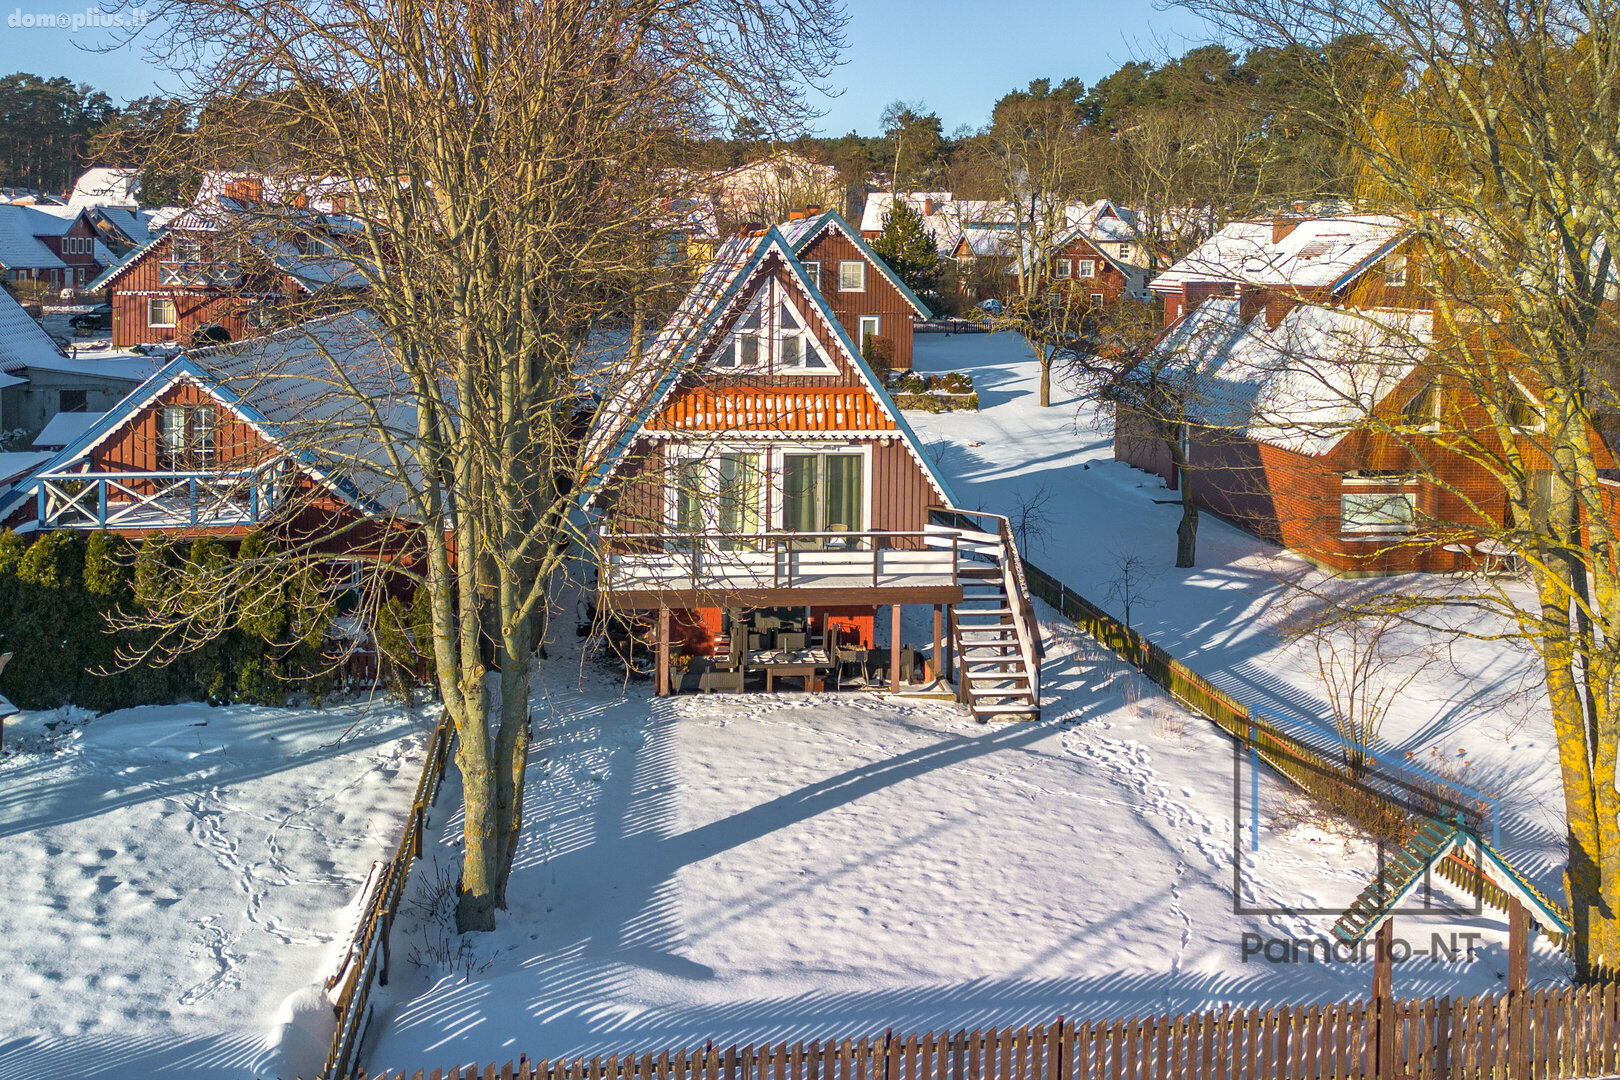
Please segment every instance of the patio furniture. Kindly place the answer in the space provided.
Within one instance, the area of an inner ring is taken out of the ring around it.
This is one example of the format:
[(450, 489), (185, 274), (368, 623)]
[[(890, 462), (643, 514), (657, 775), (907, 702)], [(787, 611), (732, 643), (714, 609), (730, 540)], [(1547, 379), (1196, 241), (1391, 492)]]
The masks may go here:
[(803, 632), (781, 632), (777, 634), (776, 646), (779, 652), (794, 652), (806, 649), (808, 645), (808, 635)]
[(751, 654), (747, 660), (747, 668), (764, 672), (767, 692), (774, 692), (775, 678), (803, 678), (806, 692), (818, 692), (821, 688), (820, 672), (830, 669), (833, 663), (826, 650), (806, 648), (791, 652), (779, 650), (763, 651)]

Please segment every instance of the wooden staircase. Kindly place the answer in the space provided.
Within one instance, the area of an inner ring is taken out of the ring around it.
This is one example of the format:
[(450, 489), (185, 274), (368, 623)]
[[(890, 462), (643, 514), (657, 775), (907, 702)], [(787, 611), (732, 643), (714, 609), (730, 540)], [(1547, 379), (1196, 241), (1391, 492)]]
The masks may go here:
[(957, 578), (963, 590), (963, 600), (952, 611), (951, 632), (958, 697), (981, 724), (994, 719), (1038, 719), (1040, 714), (1040, 662), (1043, 650), (1019, 556), (1006, 520), (996, 515), (935, 508), (929, 526), (953, 538), (957, 553)]

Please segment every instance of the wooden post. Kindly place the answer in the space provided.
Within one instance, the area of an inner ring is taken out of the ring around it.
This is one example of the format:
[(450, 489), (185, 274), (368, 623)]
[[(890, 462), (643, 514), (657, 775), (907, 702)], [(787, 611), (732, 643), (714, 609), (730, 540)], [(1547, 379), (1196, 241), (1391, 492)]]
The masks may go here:
[(656, 673), (655, 677), (658, 697), (668, 696), (670, 692), (669, 664), (670, 613), (667, 605), (660, 605), (657, 626)]
[(1528, 979), (1528, 941), (1529, 919), (1527, 911), (1518, 899), (1510, 898), (1509, 911), (1508, 976), (1509, 1032), (1508, 1080), (1530, 1080), (1530, 1039)]
[(952, 646), (951, 621), (953, 617), (952, 605), (947, 604), (944, 608), (945, 632), (943, 645), (944, 651), (944, 658), (942, 670), (945, 678), (949, 679), (953, 677), (954, 660)]
[(898, 693), (900, 688), (900, 670), (901, 645), (900, 641), (902, 604), (891, 604), (891, 656), (890, 660), (891, 676), (891, 693)]
[(931, 660), (935, 681), (942, 680), (944, 676), (944, 670), (942, 665), (943, 643), (943, 606), (935, 603), (933, 613), (933, 650)]
[(1395, 1080), (1403, 1071), (1395, 1061), (1395, 1023), (1392, 984), (1393, 918), (1384, 921), (1377, 934), (1375, 942), (1375, 961), (1373, 991), (1376, 1032), (1376, 1059), (1375, 1074), (1378, 1080)]

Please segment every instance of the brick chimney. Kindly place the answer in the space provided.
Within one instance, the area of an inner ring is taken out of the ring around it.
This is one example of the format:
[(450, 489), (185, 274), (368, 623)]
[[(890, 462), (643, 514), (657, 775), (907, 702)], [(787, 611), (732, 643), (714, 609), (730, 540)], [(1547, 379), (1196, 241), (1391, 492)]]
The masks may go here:
[(1286, 315), (1301, 303), (1297, 296), (1272, 292), (1265, 294), (1264, 305), (1265, 317), (1268, 329), (1275, 330)]
[(738, 229), (737, 235), (741, 237), (755, 237), (764, 235), (766, 231), (766, 227), (763, 222), (755, 220), (743, 223)]
[(804, 213), (806, 217), (813, 217), (819, 215), (824, 209), (820, 204), (808, 204), (805, 208)]
[(1247, 324), (1256, 316), (1267, 309), (1270, 294), (1268, 290), (1252, 286), (1243, 286), (1239, 295), (1240, 302), (1239, 315), (1242, 323)]
[(806, 210), (790, 210), (787, 219), (790, 222), (804, 220), (808, 215)]
[(1301, 222), (1304, 218), (1294, 215), (1279, 215), (1273, 218), (1271, 243), (1275, 245), (1279, 243), (1290, 234)]
[(931, 216), (937, 211), (937, 204), (933, 198), (928, 197), (923, 200), (923, 216)]

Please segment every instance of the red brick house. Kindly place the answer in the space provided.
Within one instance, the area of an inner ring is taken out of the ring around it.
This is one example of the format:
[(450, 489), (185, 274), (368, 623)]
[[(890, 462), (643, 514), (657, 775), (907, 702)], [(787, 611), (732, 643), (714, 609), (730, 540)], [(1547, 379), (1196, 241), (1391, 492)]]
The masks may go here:
[(949, 637), (963, 697), (981, 719), (1039, 711), (1039, 636), (1005, 520), (957, 510), (949, 487), (870, 368), (835, 310), (782, 231), (774, 229), (724, 245), (592, 431), (582, 506), (596, 517), (600, 541), (599, 604), (628, 616), (656, 616), (661, 691), (671, 652), (706, 658), (732, 638), (747, 609), (790, 609), (827, 641), (872, 649), (879, 607), (891, 608), (890, 647), (898, 659), (901, 609), (909, 604), (934, 608), (936, 672), (948, 669), (941, 652)]
[(865, 354), (871, 341), (893, 370), (910, 370), (913, 363), (913, 321), (932, 318), (931, 311), (874, 251), (866, 239), (835, 211), (818, 212), (813, 209), (793, 216), (779, 227), (812, 283), (821, 292), (846, 332)]
[[(1181, 452), (1188, 462), (1188, 475), (1178, 475), (1168, 449), (1143, 418), (1123, 411), (1116, 417), (1115, 458), (1164, 477), (1185, 498), (1330, 569), (1356, 574), (1463, 570), (1493, 556), (1489, 534), (1505, 527), (1510, 515), (1504, 487), (1482, 467), (1424, 437), (1444, 411), (1489, 430), (1483, 409), (1434, 377), (1428, 358), (1447, 347), (1436, 339), (1421, 257), (1401, 223), (1385, 218), (1343, 218), (1231, 225), (1151, 284), (1166, 299), (1168, 326), (1156, 349), (1185, 381)], [(1534, 466), (1535, 396), (1521, 385), (1526, 417), (1518, 448)], [(1614, 463), (1594, 433), (1593, 442), (1604, 468)]]

